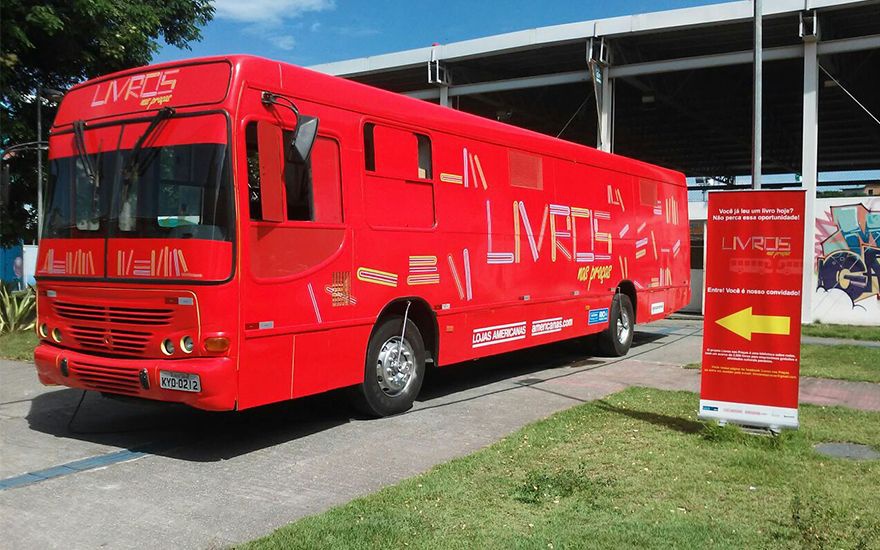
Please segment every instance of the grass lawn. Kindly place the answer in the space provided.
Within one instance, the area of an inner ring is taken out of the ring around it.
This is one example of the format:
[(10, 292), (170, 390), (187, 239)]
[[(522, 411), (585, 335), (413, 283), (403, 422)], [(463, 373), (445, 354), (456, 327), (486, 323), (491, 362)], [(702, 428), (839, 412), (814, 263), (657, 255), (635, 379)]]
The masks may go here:
[[(836, 346), (805, 344), (801, 346), (801, 360), (800, 375), (822, 378), (880, 383), (880, 348), (871, 348), (859, 346), (840, 345)], [(701, 363), (691, 363), (683, 366), (687, 369), (701, 369)]]
[(876, 548), (880, 540), (880, 461), (860, 462), (825, 458), (814, 452), (811, 446), (820, 441), (856, 441), (880, 448), (880, 413), (801, 406), (801, 431), (788, 432), (777, 438), (748, 436), (731, 427), (704, 426), (695, 420), (696, 394), (633, 388), (599, 401), (578, 406), (538, 422), (477, 453), (438, 466), (427, 473), (315, 516), (305, 518), (243, 548), (490, 548)]
[(33, 358), (33, 352), (38, 342), (37, 335), (31, 330), (8, 333), (0, 335), (0, 358), (24, 361), (31, 361)]
[(804, 344), (801, 349), (801, 375), (845, 380), (875, 382), (880, 384), (880, 348), (873, 348), (846, 345), (830, 346)]
[(818, 323), (809, 325), (802, 325), (802, 336), (838, 338), (873, 341), (880, 341), (880, 326), (861, 326), (822, 324)]

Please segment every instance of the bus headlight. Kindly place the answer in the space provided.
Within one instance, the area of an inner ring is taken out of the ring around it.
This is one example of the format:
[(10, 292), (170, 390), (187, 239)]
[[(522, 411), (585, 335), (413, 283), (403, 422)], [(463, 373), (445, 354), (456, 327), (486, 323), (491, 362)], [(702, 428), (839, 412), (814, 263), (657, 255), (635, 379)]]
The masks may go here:
[(180, 344), (182, 351), (188, 354), (193, 352), (194, 348), (194, 342), (192, 338), (188, 335), (181, 338)]
[(52, 337), (53, 340), (57, 343), (61, 343), (62, 339), (62, 334), (59, 328), (54, 328), (51, 333)]
[(165, 339), (161, 344), (161, 349), (164, 354), (169, 356), (173, 354), (175, 350), (174, 343), (169, 339)]
[(46, 323), (43, 323), (39, 325), (38, 333), (41, 338), (47, 338), (49, 335), (49, 329)]

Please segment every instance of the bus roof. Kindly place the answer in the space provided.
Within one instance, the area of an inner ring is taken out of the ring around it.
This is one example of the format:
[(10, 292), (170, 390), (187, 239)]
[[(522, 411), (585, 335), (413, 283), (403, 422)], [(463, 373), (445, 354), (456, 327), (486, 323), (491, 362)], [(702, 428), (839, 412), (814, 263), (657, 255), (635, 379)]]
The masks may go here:
[(65, 126), (78, 119), (90, 120), (154, 110), (164, 106), (189, 107), (223, 104), (231, 111), (238, 96), (230, 90), (248, 80), (291, 90), (292, 95), (306, 100), (404, 124), (457, 135), (465, 138), (504, 144), (515, 148), (684, 186), (684, 176), (677, 172), (629, 158), (600, 151), (596, 149), (366, 85), (282, 62), (248, 54), (197, 58), (128, 69), (78, 84), (69, 91), (60, 107), (53, 128)]

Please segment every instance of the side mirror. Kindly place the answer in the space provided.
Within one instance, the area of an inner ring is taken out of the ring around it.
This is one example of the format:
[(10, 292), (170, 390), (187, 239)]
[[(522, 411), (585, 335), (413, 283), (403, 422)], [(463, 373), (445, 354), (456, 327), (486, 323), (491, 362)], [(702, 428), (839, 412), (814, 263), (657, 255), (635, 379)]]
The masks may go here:
[(309, 158), (313, 146), (317, 135), (319, 118), (303, 115), (298, 115), (296, 129), (294, 133), (294, 138), (290, 145), (290, 150), (291, 160), (301, 163), (305, 163)]

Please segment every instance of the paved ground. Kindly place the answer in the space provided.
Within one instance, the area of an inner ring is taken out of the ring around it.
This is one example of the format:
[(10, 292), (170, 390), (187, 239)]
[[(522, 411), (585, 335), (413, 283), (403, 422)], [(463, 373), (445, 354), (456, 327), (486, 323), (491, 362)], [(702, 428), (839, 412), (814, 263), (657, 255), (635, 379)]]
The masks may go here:
[[(640, 328), (629, 356), (618, 361), (589, 357), (590, 351), (569, 342), (441, 370), (428, 379), (419, 402), (410, 413), (382, 420), (361, 420), (350, 415), (341, 395), (331, 394), (235, 414), (207, 413), (159, 404), (122, 402), (88, 394), (72, 425), (69, 420), (83, 392), (40, 387), (30, 366), (0, 361), (0, 548), (132, 548), (153, 545), (186, 548), (213, 548), (255, 538), (299, 517), (316, 513), (428, 469), (433, 465), (484, 447), (523, 425), (580, 402), (595, 399), (635, 384), (667, 389), (699, 390), (699, 372), (677, 366), (699, 361), (701, 341), (700, 321), (670, 320)], [(807, 379), (802, 382), (802, 401), (825, 405), (850, 400), (852, 405), (880, 411), (880, 385)]]
[(876, 341), (860, 340), (833, 338), (802, 336), (801, 340), (803, 344), (837, 345), (844, 345), (868, 347), (876, 347), (880, 348), (880, 342)]

